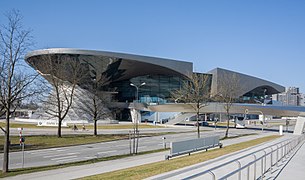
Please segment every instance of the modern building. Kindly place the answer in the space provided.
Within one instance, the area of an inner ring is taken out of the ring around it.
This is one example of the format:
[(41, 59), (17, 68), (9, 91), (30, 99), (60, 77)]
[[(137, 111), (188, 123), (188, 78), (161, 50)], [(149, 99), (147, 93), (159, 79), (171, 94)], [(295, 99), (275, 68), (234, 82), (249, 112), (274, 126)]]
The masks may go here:
[(305, 106), (305, 94), (303, 93), (301, 93), (300, 96), (300, 106)]
[(299, 106), (304, 105), (303, 99), (298, 87), (290, 87), (286, 88), (285, 92), (279, 93), (278, 94), (274, 94), (272, 99), (276, 101), (278, 101), (282, 103), (283, 105), (288, 106)]
[[(100, 51), (59, 48), (53, 49), (46, 49), (29, 52), (26, 56), (26, 61), (35, 69), (48, 79), (46, 73), (48, 68), (43, 62), (48, 58), (52, 59), (52, 63), (59, 63), (69, 61), (77, 62), (88, 72), (85, 76), (86, 81), (78, 84), (80, 88), (86, 90), (86, 84), (95, 82), (102, 77), (107, 77), (108, 81), (107, 86), (116, 92), (114, 98), (118, 107), (111, 107), (116, 110), (116, 119), (126, 119), (130, 118), (127, 107), (130, 102), (134, 101), (137, 97), (140, 102), (151, 104), (153, 103), (162, 104), (175, 101), (171, 97), (171, 92), (181, 87), (184, 81), (187, 81), (189, 77), (193, 74), (193, 63), (191, 62), (152, 57), (120, 53)], [(251, 102), (255, 102), (273, 94), (279, 93), (284, 91), (284, 87), (279, 85), (259, 78), (219, 68), (217, 68), (205, 74), (211, 79), (211, 94), (217, 94), (217, 90), (222, 83), (224, 77), (234, 74), (238, 77), (241, 89), (238, 96), (244, 101)], [(63, 80), (69, 81), (68, 78)]]

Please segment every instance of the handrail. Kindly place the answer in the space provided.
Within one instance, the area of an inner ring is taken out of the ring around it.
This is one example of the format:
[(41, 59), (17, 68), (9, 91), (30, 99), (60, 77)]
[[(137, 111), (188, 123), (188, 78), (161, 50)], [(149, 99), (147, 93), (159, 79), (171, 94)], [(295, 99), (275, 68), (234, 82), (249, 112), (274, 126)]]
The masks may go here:
[[(284, 148), (287, 146), (292, 144), (294, 149), (296, 147), (300, 144), (301, 141), (305, 139), (304, 136), (300, 137), (299, 137), (296, 139), (291, 140), (283, 145), (279, 146), (276, 147), (278, 148), (273, 150), (271, 147), (271, 151), (258, 158), (256, 158), (252, 161), (230, 173), (218, 179), (223, 180), (225, 180), (229, 178), (238, 173), (240, 174), (243, 170), (247, 168), (247, 169), (251, 167), (251, 165), (252, 165), (260, 161), (261, 161), (261, 165), (262, 173), (261, 177), (272, 168), (272, 166), (267, 170), (264, 168), (263, 163), (263, 159), (267, 157), (269, 154), (272, 158), (273, 153), (276, 151), (278, 152), (279, 149), (284, 152)], [(286, 151), (283, 155), (283, 153), (280, 154), (282, 154), (281, 158), (278, 159), (278, 161), (282, 160), (290, 151)], [(256, 179), (256, 171), (254, 174), (254, 179)], [(247, 173), (247, 179), (249, 179), (249, 173)], [(266, 161), (265, 163), (265, 167), (266, 167)], [(294, 143), (297, 142), (299, 143)], [(240, 176), (239, 174), (238, 176)], [(255, 168), (256, 170), (256, 167)]]
[[(185, 180), (192, 179), (198, 177), (216, 170), (227, 165), (250, 156), (254, 156), (254, 160), (230, 173), (227, 175), (220, 178), (221, 179), (227, 179), (227, 178), (232, 176), (250, 166), (257, 163), (260, 160), (268, 156), (269, 154), (271, 157), (271, 166), (264, 172), (266, 172), (271, 169), (274, 165), (272, 161), (273, 161), (273, 157), (272, 156), (275, 151), (276, 153), (276, 165), (278, 165), (278, 161), (282, 159), (285, 156), (281, 156), (279, 159), (279, 155), (278, 150), (283, 147), (289, 145), (291, 145), (290, 151), (286, 151), (286, 155), (287, 154), (293, 150), (303, 139), (304, 141), (304, 136), (302, 136), (297, 138), (282, 141), (269, 146), (264, 148), (262, 148), (253, 152), (240, 157), (222, 164), (209, 169), (199, 173), (193, 175), (183, 179)], [(255, 154), (262, 152), (269, 148), (272, 150), (268, 153), (266, 153), (260, 157), (257, 157)], [(256, 176), (256, 168), (255, 166), (255, 171), (254, 175)], [(265, 166), (267, 166), (266, 161), (265, 162)], [(273, 147), (277, 146), (276, 147), (276, 148)], [(266, 169), (266, 168), (267, 167), (263, 168)]]

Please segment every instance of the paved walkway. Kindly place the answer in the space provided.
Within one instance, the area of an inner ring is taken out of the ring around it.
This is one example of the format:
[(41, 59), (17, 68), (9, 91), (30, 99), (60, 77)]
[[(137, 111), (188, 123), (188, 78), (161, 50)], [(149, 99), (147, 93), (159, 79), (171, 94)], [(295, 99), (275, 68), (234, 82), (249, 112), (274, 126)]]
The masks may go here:
[[(254, 160), (252, 155), (249, 156), (247, 155), (255, 153), (257, 157), (259, 157), (264, 154), (261, 150), (283, 141), (294, 137), (291, 135), (285, 135), (280, 138), (252, 147), (233, 153), (226, 155), (207, 161), (186, 167), (169, 172), (161, 174), (148, 178), (150, 180), (161, 180), (168, 179), (172, 180), (179, 179), (211, 179), (211, 173), (203, 173), (209, 170), (213, 169), (213, 174), (215, 175), (216, 179), (228, 174), (236, 170), (238, 166), (236, 159), (240, 158), (239, 163), (243, 166), (249, 162)], [(257, 163), (256, 177), (259, 177), (260, 173), (259, 169), (261, 164)], [(232, 177), (232, 179), (237, 179), (237, 174)], [(245, 179), (246, 174), (242, 174), (242, 179)]]
[(283, 168), (275, 179), (280, 180), (294, 179), (295, 180), (304, 180), (305, 178), (305, 143), (303, 143), (300, 148), (296, 153), (288, 162)]
[[(75, 166), (71, 167), (46, 171), (28, 174), (20, 175), (11, 177), (5, 179), (17, 180), (28, 179), (35, 180), (42, 179), (46, 180), (63, 179), (74, 179), (92, 175), (94, 175), (126, 168), (147, 164), (164, 160), (166, 154), (170, 152), (161, 152), (159, 153), (149, 154), (130, 157), (121, 159), (102, 162), (91, 164), (79, 166)], [(221, 141), (225, 146), (242, 142), (243, 141), (247, 141), (266, 136), (276, 134), (272, 132), (263, 132), (258, 135), (252, 136), (247, 136), (239, 138), (232, 139)]]

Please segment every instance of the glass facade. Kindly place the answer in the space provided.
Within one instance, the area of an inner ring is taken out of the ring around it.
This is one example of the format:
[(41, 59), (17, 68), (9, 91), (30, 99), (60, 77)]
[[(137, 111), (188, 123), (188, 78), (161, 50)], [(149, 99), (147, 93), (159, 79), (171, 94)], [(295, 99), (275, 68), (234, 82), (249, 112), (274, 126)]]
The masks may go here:
[[(136, 97), (136, 88), (130, 85), (131, 83), (139, 87), (138, 90), (138, 99), (140, 102), (151, 103), (165, 103), (170, 101), (172, 91), (180, 88), (183, 83), (184, 79), (181, 77), (161, 75), (147, 75), (145, 76), (140, 76), (132, 78), (129, 80), (127, 80), (111, 83), (111, 86), (116, 87), (118, 93), (117, 97), (118, 101), (123, 102), (127, 101), (132, 102)], [(140, 86), (144, 81), (146, 85)]]

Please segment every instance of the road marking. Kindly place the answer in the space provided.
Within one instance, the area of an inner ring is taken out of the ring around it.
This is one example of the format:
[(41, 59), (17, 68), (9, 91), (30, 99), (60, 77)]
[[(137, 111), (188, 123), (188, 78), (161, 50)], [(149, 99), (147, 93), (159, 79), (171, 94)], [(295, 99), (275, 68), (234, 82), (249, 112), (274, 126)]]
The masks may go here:
[(114, 143), (114, 141), (109, 141), (111, 142), (102, 142), (99, 144), (105, 144)]
[(81, 154), (79, 153), (69, 153), (65, 154), (61, 154), (53, 155), (43, 156), (43, 158), (49, 158), (63, 156), (72, 155)]
[(113, 145), (116, 147), (125, 147), (130, 146), (128, 144), (126, 145)]
[(31, 152), (32, 151), (28, 152), (27, 153), (35, 154), (42, 153), (44, 153), (54, 151), (62, 149), (60, 148), (53, 148), (51, 149), (45, 149), (39, 150), (35, 150)]
[(83, 157), (86, 159), (93, 159), (98, 157)]
[(60, 150), (55, 150), (59, 152), (67, 151), (64, 149), (58, 149)]
[(59, 160), (64, 159), (74, 158), (78, 156), (73, 155), (75, 156), (69, 156), (57, 158), (50, 159), (52, 160), (56, 160), (55, 161)]
[(29, 154), (36, 155), (44, 155), (58, 153), (55, 151), (48, 151), (46, 152), (32, 152)]
[(117, 152), (117, 150), (112, 150), (114, 151), (109, 151), (99, 152), (96, 154), (104, 154), (113, 152)]
[(81, 159), (79, 158), (72, 158), (70, 159), (66, 159), (55, 161), (57, 162), (61, 162), (72, 161), (77, 159)]

